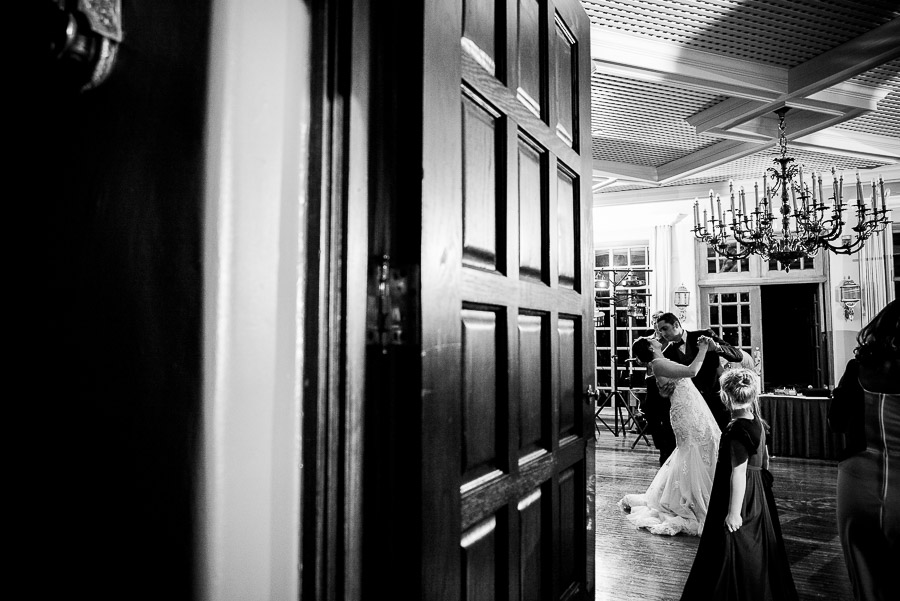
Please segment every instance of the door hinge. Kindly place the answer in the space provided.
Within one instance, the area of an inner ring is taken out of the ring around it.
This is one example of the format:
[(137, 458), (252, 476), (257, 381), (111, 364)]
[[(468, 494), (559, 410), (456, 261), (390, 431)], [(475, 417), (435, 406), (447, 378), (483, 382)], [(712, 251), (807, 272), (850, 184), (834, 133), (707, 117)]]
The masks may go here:
[(406, 346), (415, 344), (417, 337), (417, 326), (416, 319), (418, 303), (418, 268), (413, 266), (394, 266), (387, 254), (372, 262), (367, 305), (367, 344), (379, 346), (385, 354), (389, 346)]

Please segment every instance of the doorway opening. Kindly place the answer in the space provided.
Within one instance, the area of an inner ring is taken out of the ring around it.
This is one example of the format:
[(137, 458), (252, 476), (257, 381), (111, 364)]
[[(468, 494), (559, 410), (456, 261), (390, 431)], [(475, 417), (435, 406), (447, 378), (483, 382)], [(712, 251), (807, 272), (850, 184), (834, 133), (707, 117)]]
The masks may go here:
[(764, 383), (764, 390), (770, 391), (779, 388), (793, 388), (799, 393), (811, 389), (820, 389), (823, 385), (823, 359), (821, 329), (819, 284), (814, 283), (782, 284), (761, 286), (761, 319), (764, 347), (762, 358)]

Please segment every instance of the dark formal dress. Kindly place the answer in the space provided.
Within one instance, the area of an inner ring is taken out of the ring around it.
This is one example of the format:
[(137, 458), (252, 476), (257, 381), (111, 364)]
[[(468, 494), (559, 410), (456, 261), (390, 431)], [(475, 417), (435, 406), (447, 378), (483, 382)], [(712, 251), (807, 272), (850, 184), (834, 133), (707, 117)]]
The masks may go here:
[[(738, 419), (729, 423), (722, 435), (710, 503), (698, 550), (682, 596), (682, 601), (749, 601), (756, 600), (763, 601), (798, 600), (786, 553), (768, 471), (764, 428), (758, 417), (752, 419)], [(725, 525), (731, 488), (732, 454), (740, 462), (747, 460), (747, 483), (741, 510), (742, 526), (735, 532), (729, 532)]]
[(829, 414), (832, 427), (847, 432), (848, 446), (838, 466), (837, 493), (837, 515), (838, 529), (855, 597), (858, 601), (881, 601), (896, 598), (895, 574), (900, 564), (900, 395), (865, 390), (858, 380), (858, 365), (852, 359), (834, 395)]

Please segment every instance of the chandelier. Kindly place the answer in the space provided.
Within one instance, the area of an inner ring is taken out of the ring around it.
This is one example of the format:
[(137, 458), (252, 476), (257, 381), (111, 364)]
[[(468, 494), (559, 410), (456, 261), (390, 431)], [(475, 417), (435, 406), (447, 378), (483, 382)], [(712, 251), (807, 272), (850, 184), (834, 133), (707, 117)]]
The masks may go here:
[[(699, 214), (699, 201), (695, 199), (693, 233), (698, 240), (704, 242), (720, 256), (737, 260), (756, 254), (767, 260), (777, 260), (786, 272), (795, 261), (816, 256), (822, 248), (837, 254), (851, 254), (857, 252), (871, 235), (883, 231), (891, 222), (887, 217), (884, 183), (879, 176), (879, 190), (873, 180), (870, 207), (864, 199), (863, 188), (857, 173), (856, 192), (856, 225), (851, 228), (852, 234), (844, 232), (844, 205), (841, 195), (843, 176), (838, 179), (835, 169), (831, 168), (833, 195), (826, 200), (822, 186), (822, 174), (812, 173), (809, 183), (804, 180), (802, 167), (794, 164), (794, 158), (788, 157), (784, 120), (786, 107), (778, 110), (780, 156), (772, 160), (777, 166), (768, 168), (763, 178), (761, 192), (758, 184), (754, 184), (755, 203), (752, 211), (748, 211), (744, 189), (740, 188), (736, 202), (733, 182), (729, 183), (731, 220), (727, 223), (720, 197), (711, 190), (709, 214), (704, 208), (702, 223)], [(880, 210), (876, 193), (880, 192)]]

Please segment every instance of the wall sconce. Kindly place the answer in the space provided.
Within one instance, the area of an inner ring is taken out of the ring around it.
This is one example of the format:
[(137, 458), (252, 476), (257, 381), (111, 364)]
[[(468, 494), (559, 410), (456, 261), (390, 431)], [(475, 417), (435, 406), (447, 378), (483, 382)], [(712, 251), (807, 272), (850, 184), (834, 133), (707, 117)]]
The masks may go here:
[(690, 292), (683, 284), (674, 290), (674, 304), (679, 310), (679, 318), (683, 321), (686, 317), (686, 309), (689, 305), (690, 299)]
[(853, 308), (859, 303), (860, 299), (861, 287), (848, 276), (842, 283), (839, 288), (839, 300), (844, 308), (844, 315), (846, 320), (852, 321), (854, 316)]

